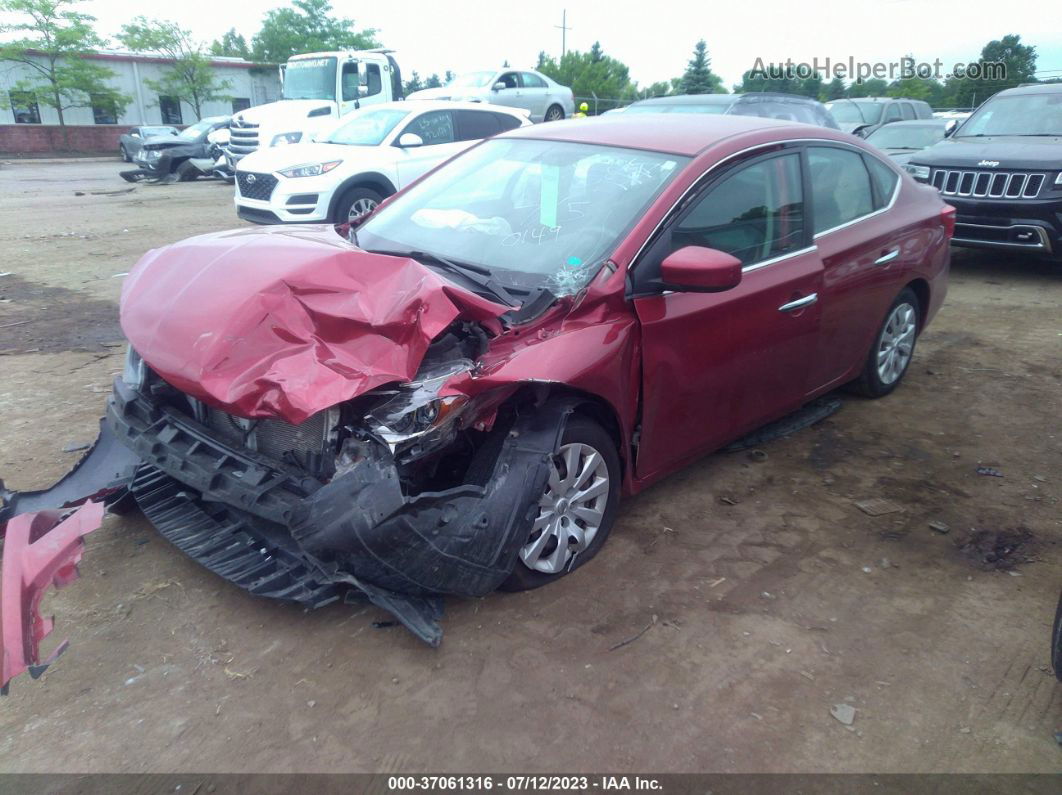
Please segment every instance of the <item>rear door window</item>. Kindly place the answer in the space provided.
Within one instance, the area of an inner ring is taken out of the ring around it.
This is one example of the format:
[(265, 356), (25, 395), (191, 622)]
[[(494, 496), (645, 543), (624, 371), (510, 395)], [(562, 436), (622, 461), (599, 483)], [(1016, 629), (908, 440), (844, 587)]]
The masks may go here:
[(887, 123), (901, 120), (901, 114), (898, 104), (890, 103), (885, 110), (884, 117), (881, 123)]
[(822, 147), (814, 146), (807, 149), (812, 198), (814, 233), (819, 234), (874, 212), (874, 196), (868, 170), (861, 154), (854, 151), (837, 147)]
[(476, 140), (492, 136), (498, 133), (500, 129), (498, 121), (499, 115), (485, 111), (458, 110), (454, 112), (457, 123), (457, 140)]

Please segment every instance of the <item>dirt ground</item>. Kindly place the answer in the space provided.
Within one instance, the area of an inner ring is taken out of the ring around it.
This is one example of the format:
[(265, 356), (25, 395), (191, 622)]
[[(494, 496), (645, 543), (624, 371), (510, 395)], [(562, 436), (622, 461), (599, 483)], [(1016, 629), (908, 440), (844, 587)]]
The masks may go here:
[[(448, 602), (443, 645), (433, 651), (399, 628), (373, 628), (383, 612), (337, 604), (314, 613), (249, 597), (180, 554), (139, 517), (111, 518), (87, 539), (80, 580), (46, 600), (58, 626), (48, 646), (67, 636), (72, 646), (39, 682), (20, 677), (0, 705), (0, 771), (455, 771), (1058, 772), (1062, 755), (1053, 733), (1062, 726), (1062, 689), (1049, 670), (1049, 628), (1062, 583), (1062, 267), (1001, 254), (957, 252), (947, 303), (921, 341), (904, 387), (881, 402), (847, 398), (840, 412), (816, 426), (764, 447), (766, 461), (740, 453), (714, 455), (625, 504), (608, 545), (594, 562), (546, 590)], [(238, 226), (228, 185), (206, 182), (128, 189), (115, 162), (4, 162), (0, 174), (0, 474), (14, 487), (48, 486), (81, 455), (62, 448), (91, 440), (122, 351), (116, 306), (122, 278), (145, 250), (198, 233)], [(885, 497), (903, 510), (870, 517), (855, 504)], [(849, 728), (830, 715), (831, 706), (847, 703), (857, 710)], [(978, 475), (978, 466), (995, 467), (1004, 477)]]

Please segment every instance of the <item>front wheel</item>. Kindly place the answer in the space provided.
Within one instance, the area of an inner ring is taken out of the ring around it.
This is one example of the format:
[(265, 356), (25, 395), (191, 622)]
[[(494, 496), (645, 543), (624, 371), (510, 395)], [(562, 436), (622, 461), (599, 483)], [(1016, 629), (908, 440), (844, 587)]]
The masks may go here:
[(374, 190), (362, 187), (355, 187), (346, 191), (337, 203), (334, 219), (336, 223), (347, 223), (355, 220), (366, 213), (371, 212), (384, 198)]
[(124, 144), (120, 145), (120, 156), (123, 162), (131, 162), (131, 158)]
[(544, 117), (544, 122), (550, 122), (562, 120), (564, 119), (564, 112), (560, 105), (553, 104), (548, 108)]
[(905, 288), (896, 298), (888, 311), (870, 350), (861, 375), (852, 384), (853, 390), (870, 398), (882, 397), (892, 392), (899, 384), (909, 367), (916, 343), (920, 319), (919, 300), (911, 289)]
[(563, 576), (592, 558), (604, 544), (614, 522), (618, 503), (621, 474), (619, 458), (613, 440), (601, 426), (586, 417), (570, 415), (558, 448), (548, 464), (550, 468), (545, 488), (538, 500), (539, 509), (526, 542), (521, 548), (513, 571), (501, 587), (508, 591), (528, 590), (545, 585)]

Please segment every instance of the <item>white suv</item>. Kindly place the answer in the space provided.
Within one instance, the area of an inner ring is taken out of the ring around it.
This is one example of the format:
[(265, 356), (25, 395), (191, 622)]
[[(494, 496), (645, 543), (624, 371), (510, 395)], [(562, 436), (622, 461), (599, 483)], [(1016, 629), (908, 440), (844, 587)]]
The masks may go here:
[(475, 103), (442, 102), (424, 103), (391, 102), (356, 111), (312, 143), (298, 143), (261, 149), (242, 158), (237, 165), (235, 203), (238, 216), (257, 223), (343, 222), (363, 214), (440, 163), (492, 135), (531, 124), (526, 111)]

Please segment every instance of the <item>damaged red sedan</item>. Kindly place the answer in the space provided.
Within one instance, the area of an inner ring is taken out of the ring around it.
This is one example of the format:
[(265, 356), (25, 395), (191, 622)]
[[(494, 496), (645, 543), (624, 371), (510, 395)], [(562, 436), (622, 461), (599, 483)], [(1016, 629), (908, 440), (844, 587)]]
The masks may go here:
[[(616, 516), (618, 501), (706, 454), (846, 383), (873, 398), (892, 392), (908, 369), (916, 339), (945, 297), (953, 213), (932, 188), (920, 186), (859, 140), (825, 129), (756, 118), (645, 115), (530, 127), (490, 139), (442, 166), (346, 229), (317, 226), (255, 228), (202, 236), (148, 253), (126, 280), (120, 319), (130, 347), (125, 373), (116, 381), (97, 444), (70, 475), (46, 492), (6, 493), (0, 519), (103, 500), (115, 508), (138, 506), (164, 536), (212, 571), (254, 593), (316, 607), (351, 594), (381, 605), (429, 644), (441, 640), (439, 597), (542, 586), (582, 565), (602, 549)], [(24, 577), (22, 558), (4, 558), (4, 624), (31, 629), (41, 582)], [(40, 662), (21, 634), (22, 648), (5, 647), (5, 678)]]

